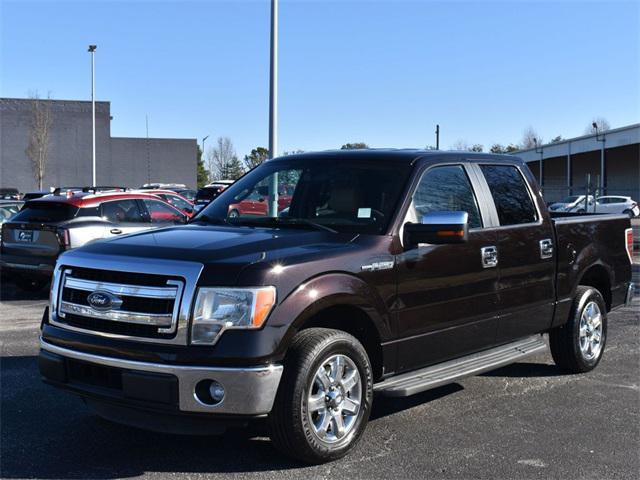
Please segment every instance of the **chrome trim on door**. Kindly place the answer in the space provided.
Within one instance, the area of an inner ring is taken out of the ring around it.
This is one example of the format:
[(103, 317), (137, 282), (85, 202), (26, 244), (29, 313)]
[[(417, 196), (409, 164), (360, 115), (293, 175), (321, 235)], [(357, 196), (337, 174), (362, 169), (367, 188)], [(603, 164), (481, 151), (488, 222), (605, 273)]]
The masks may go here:
[(540, 257), (541, 259), (545, 259), (552, 258), (554, 253), (553, 242), (551, 239), (542, 239), (544, 240), (540, 240), (539, 244), (540, 250)]
[(498, 264), (498, 254), (497, 247), (493, 246), (481, 247), (481, 254), (482, 264), (483, 268), (495, 268)]

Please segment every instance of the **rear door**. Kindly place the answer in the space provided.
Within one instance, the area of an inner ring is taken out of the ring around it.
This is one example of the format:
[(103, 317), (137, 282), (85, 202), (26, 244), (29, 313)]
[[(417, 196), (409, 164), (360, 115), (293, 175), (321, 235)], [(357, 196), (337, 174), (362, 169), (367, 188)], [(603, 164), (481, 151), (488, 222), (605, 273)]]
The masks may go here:
[(469, 216), (469, 234), (467, 243), (443, 245), (422, 245), (405, 251), (396, 257), (398, 280), (397, 300), (398, 370), (407, 370), (489, 347), (495, 343), (498, 318), (497, 267), (483, 261), (483, 250), (496, 248), (496, 231), (485, 227), (487, 219), (482, 208), (483, 203), (472, 186), (475, 182), (466, 165), (461, 163), (431, 166), (422, 174), (403, 222), (420, 222), (423, 214), (438, 211), (466, 211)]
[(553, 313), (555, 294), (554, 288), (555, 276), (555, 250), (553, 226), (548, 215), (542, 215), (544, 205), (539, 197), (535, 196), (529, 185), (535, 184), (529, 172), (515, 165), (501, 164), (482, 164), (477, 167), (493, 202), (494, 212), (495, 232), (497, 236), (498, 268), (498, 290), (500, 301), (500, 317), (497, 341), (504, 342), (544, 330), (550, 326)]
[(109, 223), (107, 228), (108, 236), (115, 236), (123, 234), (131, 233), (151, 227), (150, 221), (143, 213), (136, 199), (118, 199), (104, 202), (100, 206), (100, 216)]

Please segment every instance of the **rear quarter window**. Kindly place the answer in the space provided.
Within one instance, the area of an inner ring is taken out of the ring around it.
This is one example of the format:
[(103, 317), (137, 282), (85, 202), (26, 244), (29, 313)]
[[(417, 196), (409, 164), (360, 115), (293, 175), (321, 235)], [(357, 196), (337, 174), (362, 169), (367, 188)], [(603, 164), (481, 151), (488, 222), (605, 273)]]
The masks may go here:
[(22, 209), (11, 221), (42, 223), (56, 223), (66, 221), (75, 217), (78, 211), (78, 207), (64, 203), (31, 201), (26, 203)]

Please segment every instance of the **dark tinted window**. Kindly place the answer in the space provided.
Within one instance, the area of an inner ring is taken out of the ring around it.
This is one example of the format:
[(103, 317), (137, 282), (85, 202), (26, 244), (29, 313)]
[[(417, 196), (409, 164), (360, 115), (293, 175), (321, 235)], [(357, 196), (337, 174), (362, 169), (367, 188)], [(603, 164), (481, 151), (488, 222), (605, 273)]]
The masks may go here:
[(501, 225), (512, 225), (530, 223), (537, 221), (537, 215), (532, 200), (522, 176), (516, 167), (511, 166), (483, 165), (481, 168), (490, 189), (497, 211), (499, 219)]
[(430, 169), (422, 178), (412, 200), (413, 213), (415, 217), (414, 221), (420, 222), (423, 215), (430, 212), (443, 211), (465, 211), (469, 215), (469, 228), (480, 228), (482, 225), (478, 207), (470, 182), (462, 166), (446, 166)]
[(51, 223), (61, 222), (71, 219), (76, 215), (78, 208), (68, 204), (51, 202), (29, 201), (23, 208), (12, 220), (15, 221), (28, 222)]
[(101, 206), (102, 214), (101, 216), (106, 220), (117, 224), (120, 223), (141, 223), (146, 221), (142, 215), (138, 207), (137, 201), (132, 199), (128, 199), (126, 200), (117, 200), (103, 203)]
[(196, 200), (211, 200), (219, 195), (223, 188), (224, 187), (210, 187), (206, 188), (203, 188), (197, 191)]

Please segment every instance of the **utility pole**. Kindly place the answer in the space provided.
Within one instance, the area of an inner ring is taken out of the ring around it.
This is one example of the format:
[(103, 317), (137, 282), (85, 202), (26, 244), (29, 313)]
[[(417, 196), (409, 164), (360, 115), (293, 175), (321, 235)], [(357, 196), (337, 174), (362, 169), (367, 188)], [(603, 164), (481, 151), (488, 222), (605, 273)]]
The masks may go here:
[[(277, 105), (278, 75), (278, 0), (271, 0), (271, 21), (270, 44), (270, 82), (269, 105), (269, 158), (272, 159), (277, 155)], [(276, 171), (271, 177), (270, 185), (269, 208), (269, 217), (278, 217), (278, 175)]]
[(436, 135), (436, 150), (439, 150), (440, 140), (440, 129), (439, 124), (437, 124), (435, 133)]
[(91, 55), (91, 84), (92, 82), (91, 90), (92, 112), (92, 186), (97, 186), (96, 163), (96, 121), (95, 98), (95, 52), (98, 46), (89, 44), (88, 51)]

